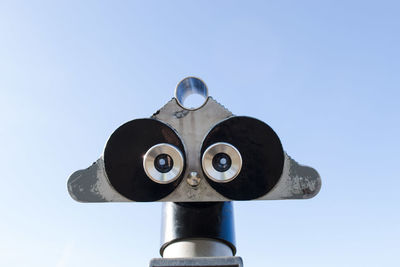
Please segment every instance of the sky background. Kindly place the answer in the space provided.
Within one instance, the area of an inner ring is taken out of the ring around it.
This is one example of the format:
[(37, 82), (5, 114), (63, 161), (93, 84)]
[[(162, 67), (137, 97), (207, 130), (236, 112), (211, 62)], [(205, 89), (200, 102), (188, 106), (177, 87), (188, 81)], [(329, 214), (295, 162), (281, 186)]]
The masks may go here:
[(118, 126), (132, 119), (148, 117), (173, 97), (175, 85), (184, 77), (192, 75), (202, 78), (208, 86), (210, 95), (235, 114), (255, 117), (268, 123), (280, 136), (284, 149), (299, 162), (315, 167), (322, 177), (323, 185), (318, 196), (310, 200), (234, 202), (238, 256), (242, 257), (246, 267), (329, 266), (400, 266), (399, 150), (400, 146), (400, 5), (398, 1), (113, 1), (0, 1), (0, 265), (10, 267), (147, 266), (151, 258), (158, 257), (160, 232), (161, 203), (123, 203), (83, 204), (73, 201), (67, 193), (66, 180), (73, 171), (87, 167), (100, 156), (109, 136)]

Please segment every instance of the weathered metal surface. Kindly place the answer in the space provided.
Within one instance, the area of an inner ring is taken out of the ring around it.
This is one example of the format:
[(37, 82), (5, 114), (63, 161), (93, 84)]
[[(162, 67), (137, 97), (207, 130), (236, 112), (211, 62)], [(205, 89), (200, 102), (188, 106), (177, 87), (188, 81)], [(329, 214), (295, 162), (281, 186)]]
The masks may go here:
[(99, 159), (86, 169), (75, 171), (70, 177), (68, 181), (68, 191), (71, 197), (75, 200), (81, 202), (125, 202), (130, 201), (122, 196), (113, 189), (110, 185), (104, 169), (104, 162), (102, 156)]
[(194, 258), (172, 258), (168, 259), (162, 258), (152, 259), (149, 265), (151, 267), (185, 267), (183, 266), (189, 267), (193, 266), (194, 267), (220, 267), (218, 266), (225, 267), (243, 267), (243, 262), (241, 257), (198, 257)]

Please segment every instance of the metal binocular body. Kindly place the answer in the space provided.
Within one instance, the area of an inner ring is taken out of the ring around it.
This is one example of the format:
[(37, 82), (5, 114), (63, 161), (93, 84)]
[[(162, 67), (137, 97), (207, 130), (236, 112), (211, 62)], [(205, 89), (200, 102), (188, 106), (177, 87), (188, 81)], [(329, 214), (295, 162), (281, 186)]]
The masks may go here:
[[(300, 165), (285, 152), (278, 136), (270, 126), (255, 118), (234, 115), (222, 105), (208, 95), (208, 89), (202, 80), (189, 76), (180, 82), (175, 91), (175, 97), (167, 103), (149, 118), (131, 120), (115, 130), (106, 143), (103, 154), (95, 163), (86, 169), (73, 172), (68, 181), (68, 190), (72, 198), (81, 202), (149, 202), (153, 201), (170, 202), (189, 202), (247, 200), (304, 199), (314, 197), (320, 190), (321, 180), (317, 171), (310, 167)], [(204, 97), (204, 101), (200, 106), (193, 108), (184, 105), (186, 99), (193, 93)]]

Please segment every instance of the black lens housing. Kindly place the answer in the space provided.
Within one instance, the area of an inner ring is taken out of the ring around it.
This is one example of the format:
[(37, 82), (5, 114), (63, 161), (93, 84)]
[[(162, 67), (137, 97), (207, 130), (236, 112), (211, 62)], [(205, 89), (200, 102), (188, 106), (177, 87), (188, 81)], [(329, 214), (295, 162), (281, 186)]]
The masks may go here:
[(140, 202), (145, 202), (158, 201), (173, 192), (182, 180), (185, 167), (183, 167), (182, 174), (172, 182), (164, 184), (154, 181), (147, 175), (143, 166), (143, 157), (150, 148), (158, 144), (164, 143), (169, 144), (174, 146), (185, 155), (184, 147), (180, 138), (172, 128), (160, 121), (153, 119), (136, 119), (121, 125), (110, 137), (105, 147), (103, 156), (104, 158), (104, 166), (108, 180), (113, 188), (121, 195), (133, 201)]
[(272, 190), (279, 181), (283, 170), (285, 155), (279, 138), (270, 126), (259, 120), (250, 117), (240, 116), (235, 116), (222, 121), (214, 126), (209, 132), (203, 142), (201, 152), (203, 156), (208, 148), (214, 144), (220, 142), (229, 144), (236, 148), (240, 153), (243, 163), (239, 174), (233, 179), (227, 182), (215, 181), (205, 173), (205, 177), (210, 186), (226, 198), (233, 200), (250, 200), (262, 197)]

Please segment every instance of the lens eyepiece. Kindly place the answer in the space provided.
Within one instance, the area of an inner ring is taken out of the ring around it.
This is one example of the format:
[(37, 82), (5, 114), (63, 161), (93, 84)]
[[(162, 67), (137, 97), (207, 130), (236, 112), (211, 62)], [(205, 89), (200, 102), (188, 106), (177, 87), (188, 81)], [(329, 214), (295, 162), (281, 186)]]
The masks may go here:
[(224, 172), (228, 170), (231, 166), (231, 158), (225, 153), (219, 153), (215, 155), (212, 160), (212, 164), (215, 170), (219, 171), (220, 172)]
[(143, 167), (147, 176), (152, 180), (158, 183), (163, 184), (169, 183), (177, 179), (181, 174), (183, 170), (184, 165), (183, 156), (181, 152), (174, 146), (166, 143), (162, 143), (154, 146), (149, 149), (144, 156), (143, 161)]
[(239, 152), (235, 147), (230, 144), (221, 142), (210, 145), (204, 152), (202, 158), (202, 164), (203, 170), (207, 177), (214, 181), (219, 183), (223, 183), (231, 181), (239, 174), (242, 166), (242, 158)]
[(154, 165), (157, 170), (162, 173), (166, 173), (170, 171), (173, 167), (173, 159), (167, 154), (161, 154), (157, 156), (154, 161)]

